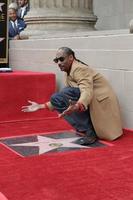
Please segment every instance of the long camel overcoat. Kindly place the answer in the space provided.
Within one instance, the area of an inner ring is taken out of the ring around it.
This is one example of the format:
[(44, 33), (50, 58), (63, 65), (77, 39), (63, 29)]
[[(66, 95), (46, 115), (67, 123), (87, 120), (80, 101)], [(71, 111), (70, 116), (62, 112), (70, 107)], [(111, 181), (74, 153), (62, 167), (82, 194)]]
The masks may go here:
[[(76, 60), (74, 60), (74, 61), (71, 68), (70, 74), (68, 76), (65, 72), (65, 86), (75, 87), (79, 87), (81, 94), (79, 99), (78, 102), (82, 103), (85, 107), (87, 109), (89, 105), (91, 119), (95, 130), (97, 134), (97, 135), (100, 139), (113, 140), (117, 138), (122, 135), (122, 125), (120, 112), (118, 100), (111, 86), (108, 81), (104, 78), (105, 77), (98, 72), (97, 72), (91, 67), (81, 63)], [(50, 105), (48, 102), (48, 106), (50, 107)]]

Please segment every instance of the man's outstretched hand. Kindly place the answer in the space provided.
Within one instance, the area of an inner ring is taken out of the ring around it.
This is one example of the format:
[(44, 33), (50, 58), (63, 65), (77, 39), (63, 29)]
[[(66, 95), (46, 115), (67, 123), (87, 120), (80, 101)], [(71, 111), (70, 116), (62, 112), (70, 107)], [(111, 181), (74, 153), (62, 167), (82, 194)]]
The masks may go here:
[(35, 102), (31, 101), (27, 101), (31, 104), (27, 106), (22, 106), (22, 111), (25, 112), (34, 112), (40, 109), (46, 108), (45, 107), (45, 105), (43, 104), (39, 104)]
[(59, 117), (64, 117), (65, 115), (69, 115), (73, 112), (79, 111), (79, 106), (77, 102), (74, 102), (70, 100), (69, 102), (69, 106), (65, 111), (60, 114), (59, 113)]

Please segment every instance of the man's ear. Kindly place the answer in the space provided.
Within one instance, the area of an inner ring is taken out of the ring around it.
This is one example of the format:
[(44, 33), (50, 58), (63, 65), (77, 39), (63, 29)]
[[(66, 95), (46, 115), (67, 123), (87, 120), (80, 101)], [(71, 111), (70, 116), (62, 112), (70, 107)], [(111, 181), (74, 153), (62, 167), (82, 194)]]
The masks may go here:
[(72, 62), (74, 59), (73, 55), (69, 55), (71, 56), (69, 57)]

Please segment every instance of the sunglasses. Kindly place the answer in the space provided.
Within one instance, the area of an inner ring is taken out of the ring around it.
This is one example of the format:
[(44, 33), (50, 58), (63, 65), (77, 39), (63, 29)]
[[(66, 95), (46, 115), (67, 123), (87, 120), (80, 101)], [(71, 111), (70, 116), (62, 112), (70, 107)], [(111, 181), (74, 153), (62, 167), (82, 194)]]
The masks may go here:
[(63, 62), (65, 59), (65, 57), (58, 57), (60, 58), (55, 58), (53, 61), (56, 63), (60, 62), (59, 61)]

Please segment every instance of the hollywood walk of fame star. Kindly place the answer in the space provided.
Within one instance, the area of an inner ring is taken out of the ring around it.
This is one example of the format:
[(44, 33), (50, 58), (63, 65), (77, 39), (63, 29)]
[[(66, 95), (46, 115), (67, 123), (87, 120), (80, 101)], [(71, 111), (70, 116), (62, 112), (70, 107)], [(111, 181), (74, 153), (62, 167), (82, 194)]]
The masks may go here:
[(2, 6), (6, 3), (0, 3), (0, 10), (2, 13)]
[(72, 142), (74, 142), (78, 139), (80, 138), (78, 137), (67, 138), (61, 139), (55, 139), (47, 137), (39, 136), (37, 136), (38, 141), (36, 142), (31, 142), (25, 143), (13, 144), (9, 146), (24, 147), (24, 146), (31, 147), (38, 147), (39, 149), (39, 155), (40, 155), (49, 151), (56, 149), (60, 147), (77, 148), (91, 148), (87, 146), (82, 146), (78, 144), (74, 143)]

